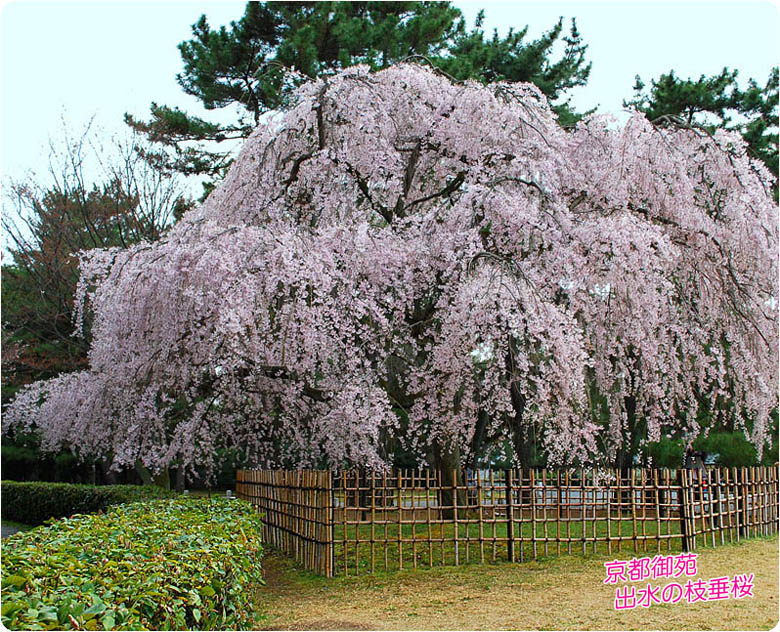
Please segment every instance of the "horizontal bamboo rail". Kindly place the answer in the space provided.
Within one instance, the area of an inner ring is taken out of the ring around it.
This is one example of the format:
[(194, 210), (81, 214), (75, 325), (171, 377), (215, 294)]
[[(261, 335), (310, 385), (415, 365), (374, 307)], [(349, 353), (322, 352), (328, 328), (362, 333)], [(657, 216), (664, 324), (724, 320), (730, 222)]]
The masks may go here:
[(535, 469), (457, 471), (401, 470), (381, 472), (359, 471), (238, 471), (236, 494), (252, 503), (263, 515), (265, 543), (294, 557), (303, 567), (326, 576), (498, 560), (522, 561), (549, 555), (689, 550), (704, 546), (717, 546), (743, 538), (777, 533), (780, 504), (778, 467), (693, 469), (561, 470)]

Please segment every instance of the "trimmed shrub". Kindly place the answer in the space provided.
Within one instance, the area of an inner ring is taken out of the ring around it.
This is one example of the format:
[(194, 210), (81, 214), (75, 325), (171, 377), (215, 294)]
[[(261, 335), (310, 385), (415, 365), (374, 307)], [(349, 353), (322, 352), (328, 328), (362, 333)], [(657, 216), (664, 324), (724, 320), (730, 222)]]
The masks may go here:
[(712, 432), (705, 438), (699, 438), (694, 443), (695, 449), (702, 450), (715, 457), (715, 464), (726, 467), (735, 467), (752, 466), (758, 464), (756, 448), (745, 438), (744, 432), (739, 431), (733, 432)]
[(1, 622), (9, 629), (206, 629), (249, 628), (253, 620), (253, 588), (261, 583), (261, 523), (258, 513), (246, 502), (234, 499), (183, 498), (140, 502), (110, 508), (106, 514), (77, 516), (12, 536), (3, 542)]
[(662, 437), (659, 442), (647, 443), (647, 451), (652, 460), (652, 467), (677, 468), (682, 468), (685, 450), (681, 439), (671, 439), (666, 437)]
[(42, 461), (40, 452), (30, 447), (22, 445), (17, 445), (4, 440), (0, 446), (0, 459), (4, 476), (14, 480), (23, 480), (32, 473), (36, 473)]
[(63, 483), (2, 481), (1, 485), (2, 497), (2, 518), (32, 525), (39, 525), (51, 518), (59, 518), (77, 514), (104, 511), (112, 505), (154, 498), (172, 497), (175, 492), (152, 486), (113, 485), (105, 486), (80, 485)]

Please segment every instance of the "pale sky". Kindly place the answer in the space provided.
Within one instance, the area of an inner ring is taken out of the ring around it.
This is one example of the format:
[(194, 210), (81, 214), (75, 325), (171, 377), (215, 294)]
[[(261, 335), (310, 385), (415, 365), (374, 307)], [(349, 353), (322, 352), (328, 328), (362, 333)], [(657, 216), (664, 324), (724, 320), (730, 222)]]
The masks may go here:
[[(45, 172), (48, 139), (59, 134), (62, 113), (74, 131), (82, 128), (92, 115), (107, 133), (122, 132), (124, 112), (146, 119), (151, 101), (216, 119), (180, 90), (174, 76), (182, 69), (177, 44), (191, 36), (190, 27), (204, 12), (213, 28), (241, 18), (244, 2), (42, 2), (18, 0), (4, 4), (0, 13), (0, 169), (3, 179), (22, 176), (29, 168)], [(485, 30), (530, 27), (529, 37), (535, 37), (555, 23), (559, 16), (576, 17), (593, 66), (588, 86), (574, 90), (574, 106), (580, 110), (597, 106), (601, 112), (620, 112), (623, 99), (631, 96), (636, 73), (646, 81), (672, 69), (682, 78), (716, 74), (725, 66), (738, 69), (742, 81), (754, 76), (763, 85), (772, 66), (778, 65), (778, 6), (769, 2), (623, 2), (456, 2), (471, 23), (481, 7), (486, 11)]]

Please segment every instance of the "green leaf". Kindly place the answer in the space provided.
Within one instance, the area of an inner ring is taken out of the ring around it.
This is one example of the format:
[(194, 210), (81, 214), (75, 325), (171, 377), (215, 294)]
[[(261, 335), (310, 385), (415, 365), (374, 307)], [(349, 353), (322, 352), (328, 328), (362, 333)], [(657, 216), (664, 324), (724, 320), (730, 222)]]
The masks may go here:
[(11, 614), (19, 610), (25, 608), (26, 604), (18, 602), (9, 601), (5, 601), (0, 608), (0, 613), (3, 617)]
[(194, 618), (196, 622), (200, 622), (201, 618), (201, 612), (198, 608), (194, 608), (192, 612), (193, 614), (193, 618)]
[(20, 588), (29, 581), (26, 577), (19, 575), (11, 575), (3, 579), (2, 583), (2, 587), (12, 586)]
[(95, 598), (95, 600), (92, 606), (84, 612), (84, 615), (100, 615), (106, 611), (106, 605), (99, 598)]
[(115, 624), (115, 618), (113, 614), (109, 613), (104, 616), (101, 621), (104, 630), (110, 630), (114, 628)]

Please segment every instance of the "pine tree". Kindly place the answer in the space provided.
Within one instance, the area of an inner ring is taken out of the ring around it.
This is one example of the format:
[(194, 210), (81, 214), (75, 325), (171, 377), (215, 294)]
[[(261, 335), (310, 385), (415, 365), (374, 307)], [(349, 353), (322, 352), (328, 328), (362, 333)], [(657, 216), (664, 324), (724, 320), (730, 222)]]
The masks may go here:
[(229, 160), (228, 153), (206, 149), (202, 146), (184, 145), (186, 141), (213, 141), (217, 143), (230, 139), (247, 137), (264, 113), (283, 106), (296, 77), (314, 77), (332, 70), (359, 63), (381, 68), (411, 55), (435, 56), (453, 33), (460, 10), (441, 2), (248, 2), (242, 19), (212, 30), (204, 14), (192, 27), (193, 38), (178, 45), (185, 69), (176, 78), (184, 91), (200, 100), (208, 111), (236, 104), (241, 109), (235, 125), (218, 125), (187, 114), (178, 109), (152, 103), (151, 120), (144, 122), (126, 114), (126, 122), (165, 149), (148, 156), (155, 165), (190, 175), (203, 174), (214, 177), (224, 172)]
[[(151, 120), (143, 121), (126, 114), (126, 122), (158, 145), (158, 150), (146, 156), (156, 166), (191, 175), (221, 176), (230, 161), (229, 152), (219, 150), (222, 141), (247, 137), (264, 113), (284, 107), (291, 90), (300, 80), (334, 72), (353, 64), (368, 64), (374, 71), (410, 57), (424, 58), (459, 79), (533, 81), (552, 101), (564, 95), (568, 89), (585, 83), (591, 67), (584, 60), (586, 48), (574, 23), (565, 37), (562, 20), (535, 42), (524, 42), (528, 27), (486, 40), (482, 28), (483, 13), (469, 32), (459, 9), (446, 2), (249, 2), (241, 19), (214, 30), (203, 15), (192, 27), (193, 38), (179, 44), (184, 69), (176, 78), (184, 92), (197, 98), (209, 111), (236, 105), (240, 111), (235, 124), (219, 125), (163, 105), (151, 104)], [(556, 107), (563, 124), (577, 120), (567, 101)], [(552, 47), (561, 37), (566, 45), (562, 59), (551, 62)]]
[(710, 131), (721, 128), (739, 131), (746, 140), (753, 155), (761, 159), (774, 175), (778, 173), (778, 68), (774, 67), (763, 88), (751, 77), (746, 90), (741, 90), (737, 82), (738, 71), (725, 68), (720, 74), (710, 77), (701, 74), (698, 80), (680, 78), (672, 71), (652, 81), (649, 89), (638, 75), (636, 79), (633, 99), (624, 101), (624, 106), (632, 107), (642, 112), (651, 120), (657, 120), (665, 116), (674, 118), (686, 125), (698, 125)]
[[(563, 125), (570, 125), (582, 117), (573, 111), (568, 100), (558, 104), (554, 102), (573, 87), (585, 85), (592, 66), (584, 60), (587, 48), (576, 26), (576, 20), (572, 19), (568, 35), (564, 35), (562, 18), (536, 41), (524, 42), (528, 32), (528, 26), (518, 31), (511, 29), (503, 39), (495, 30), (491, 39), (486, 38), (482, 27), (485, 12), (479, 12), (474, 30), (468, 31), (464, 19), (459, 22), (453, 44), (436, 63), (449, 74), (458, 79), (477, 78), (484, 82), (506, 81), (534, 83), (553, 103), (553, 108)], [(560, 39), (565, 43), (564, 55), (557, 61), (551, 61), (552, 48)]]

